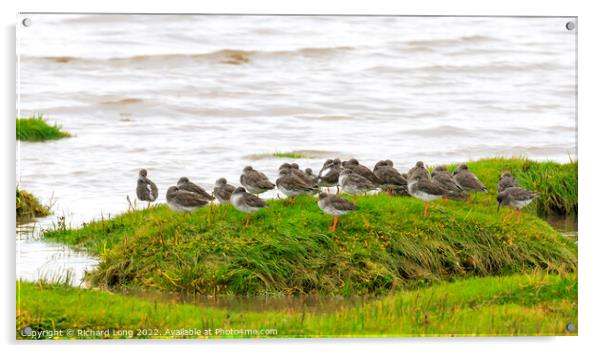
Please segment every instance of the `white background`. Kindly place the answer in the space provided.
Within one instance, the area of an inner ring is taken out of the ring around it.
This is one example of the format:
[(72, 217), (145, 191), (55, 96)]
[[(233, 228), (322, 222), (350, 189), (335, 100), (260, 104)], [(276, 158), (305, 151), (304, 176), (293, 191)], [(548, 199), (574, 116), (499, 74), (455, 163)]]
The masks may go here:
[[(601, 50), (602, 18), (595, 1), (555, 0), (536, 1), (510, 0), (492, 2), (484, 1), (400, 1), (306, 0), (288, 1), (278, 0), (266, 1), (223, 0), (207, 2), (170, 0), (162, 2), (110, 0), (97, 1), (37, 0), (1, 1), (2, 43), (2, 129), (1, 216), (4, 229), (2, 249), (2, 307), (1, 331), (3, 351), (21, 351), (80, 352), (84, 349), (91, 352), (118, 351), (173, 352), (212, 351), (295, 352), (316, 351), (341, 352), (375, 350), (381, 351), (460, 352), (567, 352), (599, 350), (600, 323), (601, 279), (600, 247), (601, 235), (595, 220), (600, 217), (602, 180), (601, 160), (599, 156), (602, 146), (600, 103), (602, 97), (600, 67), (602, 63)], [(539, 338), (534, 337), (516, 338), (342, 339), (283, 339), (261, 340), (196, 341), (76, 342), (15, 342), (15, 263), (14, 246), (15, 128), (15, 19), (18, 11), (79, 12), (263, 13), (381, 14), (532, 15), (578, 16), (579, 44), (579, 123), (578, 148), (580, 164), (579, 177), (580, 200), (579, 235), (579, 337)]]

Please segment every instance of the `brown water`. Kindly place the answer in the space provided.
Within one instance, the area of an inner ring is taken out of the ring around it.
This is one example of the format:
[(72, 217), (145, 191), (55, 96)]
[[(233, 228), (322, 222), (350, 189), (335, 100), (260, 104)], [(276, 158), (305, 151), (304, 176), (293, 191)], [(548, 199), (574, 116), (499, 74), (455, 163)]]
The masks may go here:
[(564, 235), (578, 240), (578, 216), (570, 216), (550, 215), (544, 218), (549, 224), (560, 232)]
[(190, 304), (202, 307), (210, 307), (226, 309), (238, 312), (245, 311), (281, 311), (300, 312), (304, 311), (311, 312), (329, 312), (338, 310), (347, 307), (352, 307), (365, 304), (380, 297), (374, 296), (352, 296), (348, 297), (338, 296), (320, 296), (316, 295), (296, 296), (232, 296), (224, 295), (212, 296), (154, 292), (134, 290), (135, 291), (118, 291), (117, 293), (149, 301), (153, 301), (167, 303)]

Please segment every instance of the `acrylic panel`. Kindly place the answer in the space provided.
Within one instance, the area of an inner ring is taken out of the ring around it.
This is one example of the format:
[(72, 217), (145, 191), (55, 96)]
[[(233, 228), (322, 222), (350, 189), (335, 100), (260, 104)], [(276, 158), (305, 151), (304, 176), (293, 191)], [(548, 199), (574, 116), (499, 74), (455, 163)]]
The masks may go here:
[(17, 21), (17, 154), (16, 177), (17, 297), (16, 338), (25, 339), (233, 338), (577, 335), (577, 17), (390, 16), (61, 14), (21, 13)]

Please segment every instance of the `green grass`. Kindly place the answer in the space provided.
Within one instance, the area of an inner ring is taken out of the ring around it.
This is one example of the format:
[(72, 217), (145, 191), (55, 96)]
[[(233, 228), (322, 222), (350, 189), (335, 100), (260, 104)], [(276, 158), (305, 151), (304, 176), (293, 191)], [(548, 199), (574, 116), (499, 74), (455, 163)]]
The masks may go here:
[[(128, 334), (119, 333), (115, 330), (130, 330), (133, 338), (182, 338), (166, 330), (197, 329), (202, 332), (187, 337), (334, 337), (442, 336), (519, 335), (576, 335), (577, 331), (571, 333), (565, 330), (566, 324), (578, 322), (577, 305), (577, 274), (555, 275), (532, 273), (500, 277), (472, 278), (411, 291), (404, 290), (382, 298), (324, 312), (299, 307), (259, 312), (252, 309), (235, 311), (190, 304), (177, 304), (167, 301), (148, 300), (102, 291), (39, 283), (17, 282), (17, 306), (16, 333), (18, 339), (31, 339), (20, 334), (26, 326), (35, 331), (48, 330), (63, 330), (64, 336), (69, 329), (109, 330), (109, 338), (127, 338)], [(252, 331), (246, 334), (216, 335), (216, 328), (228, 329), (271, 330), (272, 335), (261, 335)], [(89, 334), (61, 338), (101, 338)], [(145, 332), (157, 335), (148, 336)]]
[(22, 222), (28, 221), (36, 217), (42, 217), (46, 216), (50, 214), (50, 206), (42, 205), (36, 197), (30, 193), (17, 187), (16, 190), (16, 211), (17, 221)]
[[(201, 209), (189, 215), (176, 214), (163, 205), (144, 210), (125, 213), (112, 219), (93, 222), (80, 229), (58, 229), (44, 233), (46, 238), (88, 250), (100, 257), (100, 265), (86, 277), (95, 287), (142, 288), (193, 293), (246, 295), (299, 294), (345, 295), (387, 292), (400, 287), (410, 288), (475, 275), (481, 276), (507, 274), (537, 269), (560, 273), (576, 271), (577, 265), (577, 248), (573, 240), (565, 238), (544, 221), (529, 212), (525, 214), (523, 224), (517, 224), (516, 219), (503, 219), (508, 210), (496, 213), (495, 194), (481, 194), (474, 202), (449, 201), (446, 207), (442, 207), (440, 201), (434, 203), (429, 218), (422, 217), (422, 203), (416, 199), (375, 195), (358, 198), (359, 211), (343, 217), (335, 234), (327, 229), (333, 219), (321, 212), (312, 196), (299, 197), (293, 207), (285, 200), (269, 200), (269, 208), (254, 214), (250, 228), (243, 227), (245, 216), (228, 205)], [(492, 189), (501, 169), (488, 159), (482, 167), (472, 162), (470, 166)]]
[[(476, 161), (468, 162), (469, 169), (474, 172), (490, 191), (490, 197), (494, 197), (497, 193), (497, 184), (500, 175), (505, 172), (511, 172), (517, 179), (523, 187), (540, 193), (530, 209), (543, 216), (553, 213), (561, 215), (577, 215), (578, 211), (578, 161), (564, 164), (553, 162), (537, 162), (522, 158), (490, 158)], [(456, 164), (449, 166), (450, 171), (455, 170)]]
[(28, 118), (16, 118), (16, 139), (22, 141), (41, 142), (39, 141), (53, 140), (71, 136), (68, 132), (62, 131), (60, 126), (56, 125), (50, 125), (44, 120), (42, 116), (36, 116)]
[(297, 159), (306, 158), (304, 155), (298, 152), (274, 152), (273, 154), (272, 152), (272, 157), (279, 158), (284, 158)]

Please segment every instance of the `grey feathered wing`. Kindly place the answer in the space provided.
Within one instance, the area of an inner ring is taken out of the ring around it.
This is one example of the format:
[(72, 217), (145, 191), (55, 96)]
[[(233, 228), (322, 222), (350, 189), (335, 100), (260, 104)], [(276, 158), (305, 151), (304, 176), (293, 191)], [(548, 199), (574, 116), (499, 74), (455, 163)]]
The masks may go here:
[(255, 195), (247, 193), (246, 193), (242, 196), (243, 198), (243, 202), (249, 206), (252, 207), (258, 208), (262, 208), (267, 207), (265, 201)]

